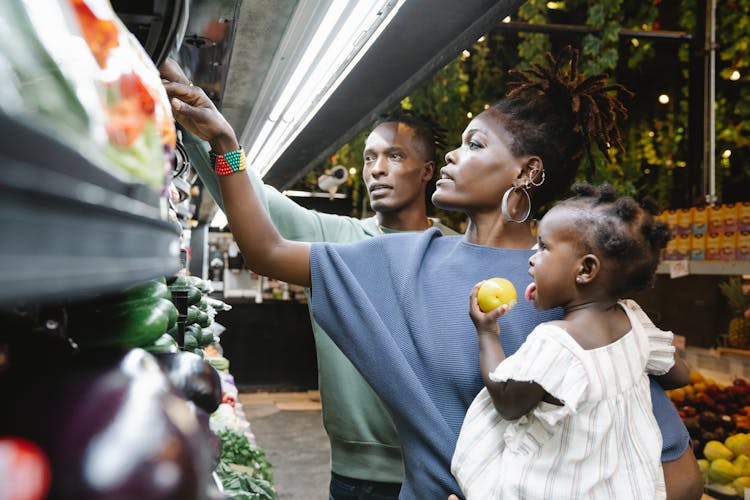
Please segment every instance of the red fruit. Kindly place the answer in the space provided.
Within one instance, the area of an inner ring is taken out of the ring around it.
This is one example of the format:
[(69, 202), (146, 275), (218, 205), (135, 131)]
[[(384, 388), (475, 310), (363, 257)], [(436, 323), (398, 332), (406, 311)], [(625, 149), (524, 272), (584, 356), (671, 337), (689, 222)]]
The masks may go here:
[(702, 393), (697, 395), (695, 399), (696, 405), (702, 409), (712, 409), (715, 407), (716, 403), (714, 399), (706, 393)]
[(718, 386), (714, 384), (707, 385), (706, 390), (705, 392), (709, 395), (709, 396), (714, 397), (720, 393), (722, 389)]
[(680, 408), (680, 409), (685, 416), (690, 417), (694, 417), (698, 414), (695, 408), (690, 406), (685, 405)]

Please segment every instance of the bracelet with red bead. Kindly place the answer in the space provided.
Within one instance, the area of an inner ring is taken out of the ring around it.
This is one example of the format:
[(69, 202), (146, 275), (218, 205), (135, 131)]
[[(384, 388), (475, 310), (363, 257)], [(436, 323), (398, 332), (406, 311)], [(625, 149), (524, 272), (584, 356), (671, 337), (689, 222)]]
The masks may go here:
[(240, 149), (222, 154), (217, 154), (213, 152), (209, 153), (211, 161), (211, 164), (216, 174), (223, 176), (242, 171), (246, 169), (246, 157), (241, 147)]

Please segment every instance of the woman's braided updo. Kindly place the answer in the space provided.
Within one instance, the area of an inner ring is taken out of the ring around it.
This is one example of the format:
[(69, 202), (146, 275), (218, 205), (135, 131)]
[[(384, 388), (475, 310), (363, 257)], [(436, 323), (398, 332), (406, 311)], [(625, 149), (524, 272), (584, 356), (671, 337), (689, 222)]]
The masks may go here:
[(607, 83), (608, 75), (600, 74), (585, 79), (578, 71), (578, 52), (568, 45), (558, 59), (547, 53), (548, 66), (535, 65), (527, 71), (510, 70), (510, 74), (516, 78), (510, 84), (512, 88), (507, 97), (491, 106), (502, 114), (506, 130), (513, 139), (509, 146), (513, 155), (538, 155), (543, 161), (546, 181), (534, 193), (534, 206), (539, 207), (563, 194), (571, 184), (576, 174), (580, 159), (585, 152), (591, 160), (591, 147), (593, 142), (606, 156), (608, 147), (622, 148), (622, 139), (617, 123), (617, 117), (627, 118), (627, 110), (617, 96), (618, 91), (632, 95), (623, 85)]

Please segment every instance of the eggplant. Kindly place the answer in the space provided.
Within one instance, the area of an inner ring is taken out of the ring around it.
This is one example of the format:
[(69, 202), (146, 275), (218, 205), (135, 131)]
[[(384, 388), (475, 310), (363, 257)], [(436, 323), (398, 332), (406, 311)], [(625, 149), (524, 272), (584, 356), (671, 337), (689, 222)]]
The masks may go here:
[(162, 368), (170, 380), (182, 395), (186, 399), (208, 413), (213, 413), (221, 403), (222, 393), (220, 376), (214, 367), (195, 353), (184, 351), (174, 353), (153, 353)]
[[(206, 435), (189, 405), (174, 388), (152, 355), (141, 349), (103, 356), (80, 356), (72, 363), (53, 372), (5, 384), (13, 403), (0, 414), (0, 428), (5, 433), (25, 438), (37, 444), (48, 456), (52, 469), (52, 481), (48, 498), (91, 500), (144, 498), (197, 500), (203, 498), (211, 480), (212, 456), (205, 446)], [(45, 406), (42, 412), (39, 408), (40, 402)]]

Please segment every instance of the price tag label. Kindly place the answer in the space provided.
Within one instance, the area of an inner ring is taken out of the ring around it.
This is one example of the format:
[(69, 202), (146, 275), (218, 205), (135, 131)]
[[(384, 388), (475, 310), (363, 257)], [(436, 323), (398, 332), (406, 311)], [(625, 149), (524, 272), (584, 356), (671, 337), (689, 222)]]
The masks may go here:
[(675, 278), (683, 277), (689, 275), (689, 263), (687, 259), (682, 259), (684, 260), (679, 260), (670, 262), (669, 271), (670, 269), (670, 278), (674, 279)]

